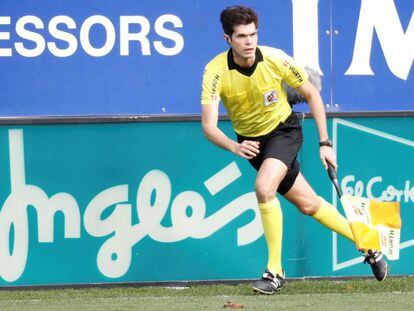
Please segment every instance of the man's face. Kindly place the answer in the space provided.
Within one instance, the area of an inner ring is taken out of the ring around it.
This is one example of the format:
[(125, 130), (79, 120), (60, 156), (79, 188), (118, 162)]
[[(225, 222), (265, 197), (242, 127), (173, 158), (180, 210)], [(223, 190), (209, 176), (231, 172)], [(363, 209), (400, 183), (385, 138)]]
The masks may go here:
[(240, 25), (234, 26), (234, 32), (231, 37), (226, 37), (233, 50), (239, 57), (244, 58), (254, 58), (257, 46), (258, 41), (257, 30), (255, 24), (256, 23), (252, 23), (247, 25)]

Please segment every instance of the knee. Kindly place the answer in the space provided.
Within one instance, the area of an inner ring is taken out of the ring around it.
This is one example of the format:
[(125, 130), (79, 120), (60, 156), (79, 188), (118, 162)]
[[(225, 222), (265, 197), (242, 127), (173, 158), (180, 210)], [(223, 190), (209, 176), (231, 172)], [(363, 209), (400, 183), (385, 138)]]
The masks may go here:
[(321, 201), (319, 197), (314, 197), (316, 198), (311, 198), (303, 201), (298, 207), (298, 208), (302, 214), (311, 216), (315, 214), (319, 209), (321, 205)]
[(264, 182), (260, 182), (256, 181), (255, 184), (255, 191), (258, 202), (263, 203), (268, 202), (274, 199), (276, 195), (276, 187), (270, 183)]

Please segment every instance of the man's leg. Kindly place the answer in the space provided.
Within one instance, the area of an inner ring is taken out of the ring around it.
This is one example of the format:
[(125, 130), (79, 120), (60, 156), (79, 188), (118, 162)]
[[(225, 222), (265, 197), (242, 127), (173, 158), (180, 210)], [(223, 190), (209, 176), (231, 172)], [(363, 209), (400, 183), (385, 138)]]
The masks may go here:
[[(302, 174), (299, 173), (292, 187), (284, 196), (298, 208), (303, 213), (311, 216), (325, 226), (352, 241), (354, 241), (353, 235), (348, 222), (336, 209), (322, 198), (317, 196)], [(388, 273), (388, 265), (380, 251), (373, 251), (369, 250), (365, 255), (364, 263), (368, 262), (376, 279), (380, 281), (384, 280)]]
[(273, 294), (283, 286), (284, 281), (283, 276), (283, 272), (281, 264), (283, 216), (278, 199), (276, 197), (276, 191), (279, 184), (286, 174), (287, 170), (287, 166), (279, 160), (272, 158), (267, 158), (262, 164), (258, 172), (255, 183), (255, 190), (261, 215), (263, 228), (268, 250), (268, 259), (267, 268), (262, 279), (253, 284), (253, 290), (267, 294)]
[(301, 173), (299, 173), (292, 187), (284, 196), (287, 199), (292, 203), (304, 214), (309, 215), (328, 228), (354, 242), (354, 240), (352, 232), (348, 222), (345, 217), (341, 214), (330, 204), (320, 197), (318, 197)]
[(268, 249), (268, 263), (267, 267), (274, 275), (278, 274), (282, 275), (281, 258), (283, 217), (279, 202), (276, 196), (276, 191), (279, 184), (284, 177), (287, 171), (286, 165), (279, 160), (271, 158), (264, 161), (258, 172), (255, 183), (255, 190), (261, 215), (264, 232)]

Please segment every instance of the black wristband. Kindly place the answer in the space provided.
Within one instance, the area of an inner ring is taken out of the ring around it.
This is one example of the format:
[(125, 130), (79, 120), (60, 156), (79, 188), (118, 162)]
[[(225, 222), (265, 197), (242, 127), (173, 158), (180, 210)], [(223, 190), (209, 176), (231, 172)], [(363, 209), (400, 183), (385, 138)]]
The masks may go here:
[(319, 147), (325, 146), (332, 147), (333, 147), (333, 144), (331, 140), (329, 139), (326, 140), (321, 142), (319, 142)]

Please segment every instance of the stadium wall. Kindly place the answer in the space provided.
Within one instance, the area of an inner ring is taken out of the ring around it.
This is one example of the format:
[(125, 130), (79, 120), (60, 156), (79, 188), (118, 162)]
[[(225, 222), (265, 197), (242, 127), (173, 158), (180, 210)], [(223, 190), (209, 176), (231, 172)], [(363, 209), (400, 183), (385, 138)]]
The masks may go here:
[[(216, 147), (203, 138), (199, 117), (136, 117), (81, 118), (2, 118), (0, 128), (0, 196), (2, 204), (0, 215), (0, 287), (56, 285), (140, 283), (144, 282), (225, 280), (257, 278), (264, 267), (267, 255), (253, 188), (255, 172), (246, 161)], [(403, 223), (400, 260), (391, 262), (391, 274), (412, 274), (414, 223), (413, 211), (414, 197), (413, 163), (414, 149), (414, 113), (396, 113), (334, 114), (329, 117), (328, 126), (338, 154), (339, 175), (343, 192), (385, 200), (400, 200)], [(333, 234), (310, 218), (302, 215), (282, 199), (284, 218), (283, 264), (289, 277), (336, 276), (370, 276), (370, 268), (361, 264), (361, 256), (350, 242)], [(319, 194), (342, 211), (326, 173), (320, 163), (317, 144), (317, 133), (313, 120), (307, 117), (302, 119), (305, 140), (300, 155), (302, 170)], [(234, 137), (230, 122), (223, 118), (219, 125), (228, 136)]]
[[(209, 2), (198, 0), (89, 1), (19, 1), (5, 0), (0, 2), (0, 196), (3, 203), (0, 212), (0, 287), (84, 284), (107, 284), (168, 281), (223, 280), (257, 278), (266, 261), (265, 246), (253, 193), (254, 172), (246, 162), (213, 146), (202, 137), (199, 119), (201, 78), (205, 64), (217, 54), (227, 49), (218, 19), (221, 10), (234, 1)], [(392, 274), (413, 274), (410, 263), (413, 258), (412, 209), (414, 200), (413, 161), (413, 66), (414, 5), (412, 1), (400, 0), (341, 2), (329, 0), (283, 0), (277, 1), (240, 1), (255, 8), (260, 15), (259, 44), (279, 47), (302, 63), (323, 73), (323, 98), (330, 116), (328, 124), (337, 149), (342, 187), (346, 191), (379, 199), (400, 201), (403, 221), (400, 261), (392, 262)], [(288, 202), (282, 200), (285, 223), (283, 263), (289, 277), (369, 275), (369, 268), (360, 264), (361, 258), (351, 244), (298, 213)], [(312, 120), (306, 117), (302, 120), (306, 139), (300, 155), (302, 170), (317, 191), (340, 209), (335, 194), (318, 158), (316, 130)], [(233, 137), (230, 123), (221, 109), (222, 129)], [(308, 106), (302, 105), (295, 108), (306, 113)]]

